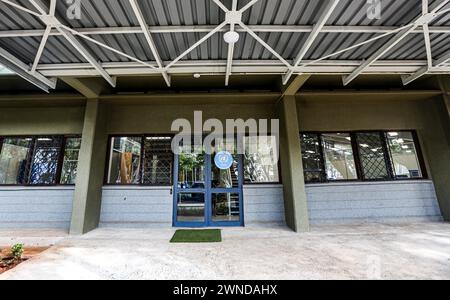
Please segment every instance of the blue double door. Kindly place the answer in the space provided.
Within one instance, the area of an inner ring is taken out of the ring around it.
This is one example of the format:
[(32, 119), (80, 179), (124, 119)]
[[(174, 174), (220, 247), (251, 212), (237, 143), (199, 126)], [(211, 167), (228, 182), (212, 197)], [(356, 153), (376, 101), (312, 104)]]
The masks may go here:
[(175, 155), (174, 182), (174, 194), (173, 225), (177, 227), (211, 227), (234, 226), (243, 226), (244, 222), (243, 217), (243, 197), (242, 193), (243, 177), (243, 155), (234, 153), (229, 151), (233, 159), (231, 166), (227, 169), (220, 169), (215, 163), (216, 155), (223, 150), (218, 147), (207, 152), (205, 151), (192, 151), (192, 148), (183, 149), (179, 154)]

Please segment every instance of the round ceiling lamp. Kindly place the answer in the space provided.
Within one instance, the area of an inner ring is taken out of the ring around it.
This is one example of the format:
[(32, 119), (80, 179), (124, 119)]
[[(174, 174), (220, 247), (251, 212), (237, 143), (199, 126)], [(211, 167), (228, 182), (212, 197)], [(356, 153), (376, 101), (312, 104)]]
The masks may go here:
[(224, 41), (229, 44), (233, 44), (238, 42), (240, 37), (238, 33), (234, 31), (229, 31), (224, 34)]

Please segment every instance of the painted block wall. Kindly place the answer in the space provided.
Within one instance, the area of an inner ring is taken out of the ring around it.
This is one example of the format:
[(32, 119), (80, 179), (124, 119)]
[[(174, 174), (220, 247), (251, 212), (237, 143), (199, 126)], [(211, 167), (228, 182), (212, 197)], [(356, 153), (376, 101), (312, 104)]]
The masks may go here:
[(72, 211), (72, 204), (74, 192), (74, 187), (48, 187), (43, 188), (39, 187), (0, 187), (0, 229), (58, 229), (69, 230), (70, 222)]

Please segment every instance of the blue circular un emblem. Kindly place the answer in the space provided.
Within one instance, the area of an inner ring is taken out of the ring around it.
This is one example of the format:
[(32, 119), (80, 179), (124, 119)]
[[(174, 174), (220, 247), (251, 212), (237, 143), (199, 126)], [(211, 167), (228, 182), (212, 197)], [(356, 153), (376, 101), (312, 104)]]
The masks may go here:
[(218, 153), (217, 153), (214, 159), (215, 164), (219, 169), (224, 170), (229, 169), (232, 165), (234, 160), (232, 154), (226, 151), (222, 151)]

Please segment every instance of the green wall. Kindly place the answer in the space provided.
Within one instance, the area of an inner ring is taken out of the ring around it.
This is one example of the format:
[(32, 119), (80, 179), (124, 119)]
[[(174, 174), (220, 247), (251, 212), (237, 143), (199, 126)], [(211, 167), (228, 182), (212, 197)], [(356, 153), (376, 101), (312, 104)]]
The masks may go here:
[(17, 107), (0, 107), (0, 135), (30, 135), (53, 134), (81, 134), (83, 128), (84, 110), (84, 106), (68, 107), (27, 107), (19, 106)]

